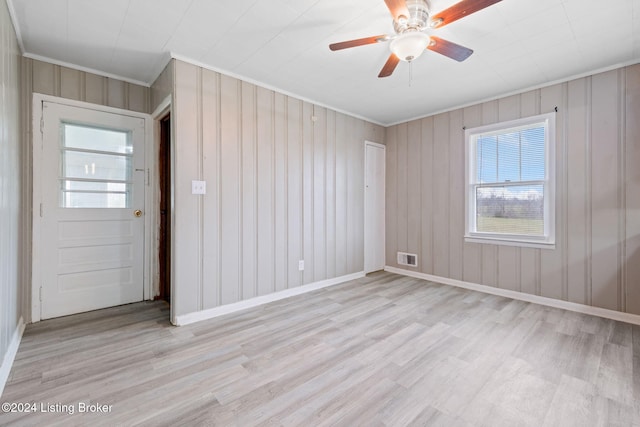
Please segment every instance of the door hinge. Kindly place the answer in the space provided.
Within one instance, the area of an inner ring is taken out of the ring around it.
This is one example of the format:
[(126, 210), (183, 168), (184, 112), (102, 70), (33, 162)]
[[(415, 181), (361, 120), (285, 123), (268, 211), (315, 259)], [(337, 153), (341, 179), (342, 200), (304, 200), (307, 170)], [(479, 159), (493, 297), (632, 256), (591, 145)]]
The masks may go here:
[(40, 213), (40, 217), (43, 217), (43, 205), (41, 202), (39, 207)]
[(39, 299), (41, 303), (43, 301), (42, 292), (42, 287), (40, 287), (39, 290)]
[(41, 134), (43, 134), (44, 128), (44, 118), (42, 114), (40, 121), (40, 130)]
[(150, 170), (151, 169), (147, 168), (146, 181), (147, 181), (146, 184), (148, 187), (150, 184)]

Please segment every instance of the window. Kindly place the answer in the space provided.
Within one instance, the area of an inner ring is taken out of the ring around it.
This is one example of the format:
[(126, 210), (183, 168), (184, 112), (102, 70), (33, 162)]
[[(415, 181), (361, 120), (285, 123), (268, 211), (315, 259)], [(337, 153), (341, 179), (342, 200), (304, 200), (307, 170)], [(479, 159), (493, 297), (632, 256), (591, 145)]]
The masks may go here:
[(66, 208), (130, 208), (132, 181), (133, 149), (130, 132), (92, 127), (77, 124), (61, 123), (61, 130), (62, 134), (60, 192), (60, 206)]
[(466, 226), (465, 241), (523, 246), (553, 248), (555, 242), (554, 163), (555, 113), (532, 117), (465, 130), (467, 175), (466, 196)]

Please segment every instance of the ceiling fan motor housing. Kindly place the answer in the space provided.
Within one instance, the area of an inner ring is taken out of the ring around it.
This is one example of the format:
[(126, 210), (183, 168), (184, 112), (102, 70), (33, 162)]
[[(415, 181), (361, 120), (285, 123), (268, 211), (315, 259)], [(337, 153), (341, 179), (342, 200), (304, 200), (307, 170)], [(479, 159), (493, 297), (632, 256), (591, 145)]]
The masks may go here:
[(402, 19), (394, 20), (394, 29), (398, 35), (408, 31), (421, 31), (427, 28), (428, 24), (431, 7), (429, 0), (406, 0), (406, 5), (410, 15), (407, 19)]

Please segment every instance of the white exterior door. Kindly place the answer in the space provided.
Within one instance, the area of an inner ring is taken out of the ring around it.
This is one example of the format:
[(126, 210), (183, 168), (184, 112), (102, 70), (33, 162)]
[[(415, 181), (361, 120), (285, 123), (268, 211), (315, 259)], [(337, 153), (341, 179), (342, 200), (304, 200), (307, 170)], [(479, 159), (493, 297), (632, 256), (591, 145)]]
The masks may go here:
[(367, 273), (384, 269), (385, 263), (385, 146), (369, 142), (365, 142), (365, 203), (364, 236), (365, 260), (364, 271)]
[[(41, 201), (40, 212), (40, 318), (45, 319), (143, 300), (144, 231), (145, 151), (145, 118), (136, 117), (43, 101), (41, 169), (33, 178), (42, 180), (39, 184)], [(34, 215), (38, 215), (38, 206), (34, 204)]]

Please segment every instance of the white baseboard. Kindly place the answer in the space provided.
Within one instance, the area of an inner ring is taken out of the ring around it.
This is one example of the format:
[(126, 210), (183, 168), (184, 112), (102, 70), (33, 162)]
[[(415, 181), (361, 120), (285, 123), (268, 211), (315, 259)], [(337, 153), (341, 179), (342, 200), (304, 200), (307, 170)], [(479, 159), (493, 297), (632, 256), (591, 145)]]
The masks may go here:
[(640, 315), (632, 314), (596, 307), (545, 297), (504, 289), (437, 276), (419, 272), (411, 271), (389, 266), (386, 266), (384, 270), (388, 272), (453, 286), (480, 292), (538, 304), (542, 305), (605, 318), (637, 325), (640, 325)]
[(182, 326), (201, 321), (232, 313), (276, 301), (335, 285), (366, 276), (364, 272), (358, 272), (347, 275), (312, 283), (298, 287), (285, 290), (262, 296), (197, 312), (176, 316), (176, 320), (175, 325)]
[(8, 348), (2, 360), (2, 364), (0, 366), (0, 396), (2, 396), (7, 381), (20, 344), (25, 327), (25, 324), (21, 316)]

